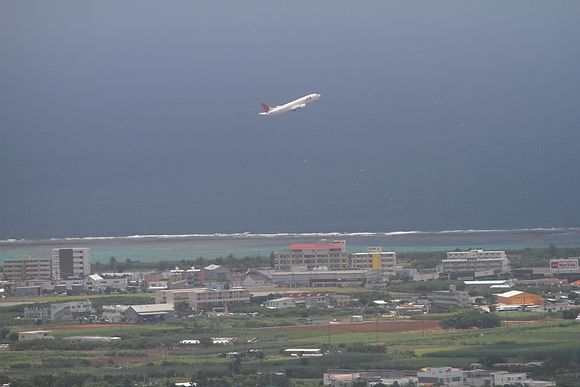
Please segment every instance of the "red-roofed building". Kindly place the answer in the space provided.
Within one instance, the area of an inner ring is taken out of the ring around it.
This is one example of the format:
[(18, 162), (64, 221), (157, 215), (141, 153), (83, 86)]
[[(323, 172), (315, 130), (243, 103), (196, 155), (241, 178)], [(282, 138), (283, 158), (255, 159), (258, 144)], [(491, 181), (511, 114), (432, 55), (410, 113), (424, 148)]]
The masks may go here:
[(320, 269), (335, 270), (344, 270), (350, 268), (349, 254), (346, 250), (346, 240), (336, 241), (321, 240), (315, 244), (292, 244), (289, 252), (279, 252), (275, 253), (275, 268), (279, 271), (304, 271)]

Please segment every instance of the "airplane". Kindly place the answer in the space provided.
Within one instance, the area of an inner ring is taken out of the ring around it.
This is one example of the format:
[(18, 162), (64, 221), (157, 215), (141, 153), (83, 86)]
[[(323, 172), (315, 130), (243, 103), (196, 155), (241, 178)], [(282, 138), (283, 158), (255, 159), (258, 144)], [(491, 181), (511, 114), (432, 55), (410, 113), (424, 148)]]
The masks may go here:
[(280, 106), (271, 107), (264, 103), (260, 103), (265, 111), (258, 114), (263, 115), (275, 115), (284, 113), (288, 111), (295, 111), (298, 109), (303, 108), (309, 103), (315, 101), (319, 99), (321, 95), (314, 93), (295, 100)]

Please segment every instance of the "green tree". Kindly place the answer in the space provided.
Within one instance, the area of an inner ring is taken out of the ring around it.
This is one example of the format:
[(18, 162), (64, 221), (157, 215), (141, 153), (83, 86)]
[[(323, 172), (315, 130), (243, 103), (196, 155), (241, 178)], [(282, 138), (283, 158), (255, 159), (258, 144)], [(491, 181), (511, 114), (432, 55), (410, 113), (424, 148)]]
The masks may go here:
[(113, 255), (109, 260), (109, 264), (110, 270), (115, 271), (116, 271), (117, 267), (117, 260)]
[(558, 249), (552, 242), (548, 248), (547, 247), (547, 252), (550, 257), (556, 257), (556, 256), (558, 253)]

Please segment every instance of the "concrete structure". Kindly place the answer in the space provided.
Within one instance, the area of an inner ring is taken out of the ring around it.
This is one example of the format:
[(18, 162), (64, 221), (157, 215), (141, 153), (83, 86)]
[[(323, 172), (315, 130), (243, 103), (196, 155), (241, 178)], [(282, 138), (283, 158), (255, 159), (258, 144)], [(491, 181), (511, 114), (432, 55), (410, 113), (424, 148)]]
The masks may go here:
[(91, 291), (95, 292), (104, 291), (108, 289), (119, 290), (126, 290), (128, 282), (127, 277), (119, 276), (112, 277), (108, 278), (104, 278), (97, 274), (93, 274), (85, 277), (83, 283), (84, 281), (84, 290)]
[(50, 319), (50, 315), (51, 309), (50, 307), (42, 308), (32, 308), (24, 307), (24, 319)]
[(455, 307), (464, 308), (469, 306), (469, 296), (468, 292), (464, 291), (460, 291), (456, 290), (456, 286), (453, 284), (449, 286), (449, 291), (437, 291), (433, 292), (432, 297), (432, 303), (434, 307), (442, 307), (446, 308), (451, 307)]
[(35, 296), (39, 296), (42, 294), (42, 290), (41, 286), (27, 286), (23, 287), (18, 287), (14, 288), (15, 294), (18, 296), (28, 296), (26, 297)]
[(493, 274), (498, 275), (509, 271), (509, 261), (504, 251), (487, 251), (476, 249), (465, 252), (447, 252), (447, 259), (444, 259), (438, 270), (439, 273), (472, 273), (481, 271), (488, 272), (493, 272)]
[(464, 384), (464, 372), (461, 368), (443, 367), (429, 367), (421, 369), (417, 374), (418, 383), (422, 384), (429, 383), (441, 383), (447, 386), (459, 386)]
[(286, 292), (283, 297), (291, 298), (296, 306), (309, 307), (321, 308), (325, 307), (330, 306), (330, 301), (332, 293), (324, 293), (302, 292)]
[(283, 297), (281, 298), (273, 299), (267, 301), (266, 306), (267, 307), (271, 309), (278, 309), (290, 307), (294, 307), (296, 305), (295, 304), (292, 298), (288, 297)]
[(169, 284), (182, 281), (184, 282), (184, 288), (198, 288), (203, 286), (204, 282), (204, 270), (198, 269), (192, 267), (189, 269), (182, 269), (176, 268), (175, 270), (171, 270), (170, 275), (168, 282)]
[(56, 248), (52, 250), (52, 274), (54, 279), (81, 278), (81, 279), (90, 274), (90, 248)]
[(325, 268), (329, 270), (340, 270), (349, 269), (351, 266), (348, 252), (346, 250), (346, 241), (329, 241), (324, 239), (315, 244), (292, 244), (289, 252), (275, 252), (275, 269), (279, 271), (285, 271), (289, 272), (298, 270), (303, 271), (321, 268)]
[(129, 306), (127, 305), (103, 305), (102, 319), (111, 323), (117, 323), (125, 321), (125, 313)]
[(272, 280), (275, 285), (281, 287), (343, 287), (351, 285), (358, 285), (379, 284), (384, 281), (383, 271), (375, 269), (364, 270), (315, 270), (305, 271), (283, 272), (276, 272), (272, 274)]
[(33, 258), (29, 255), (25, 255), (23, 259), (7, 259), (3, 261), (4, 280), (9, 281), (16, 281), (32, 279), (47, 279), (52, 277), (52, 271), (51, 258)]
[(30, 331), (26, 332), (19, 332), (18, 335), (18, 341), (32, 340), (37, 339), (53, 339), (55, 338), (51, 335), (52, 331)]
[(375, 269), (382, 270), (384, 275), (387, 277), (396, 275), (397, 267), (396, 252), (383, 252), (381, 247), (368, 247), (366, 253), (355, 253), (350, 255), (351, 262), (350, 267), (354, 269)]
[(63, 320), (67, 321), (78, 320), (84, 318), (88, 318), (97, 312), (92, 308), (92, 303), (89, 299), (85, 301), (73, 302), (59, 303), (51, 304), (51, 308), (50, 317), (51, 320)]
[(231, 272), (229, 268), (222, 266), (213, 264), (207, 266), (203, 268), (204, 274), (204, 281), (226, 281), (230, 280)]
[(145, 305), (131, 305), (125, 312), (125, 321), (131, 323), (155, 323), (175, 318), (175, 310), (170, 305), (148, 304)]
[(497, 301), (498, 304), (513, 305), (527, 305), (531, 304), (536, 305), (544, 305), (544, 299), (539, 295), (528, 293), (523, 292), (515, 290), (507, 292), (496, 295)]
[(477, 387), (486, 385), (487, 382), (491, 386), (517, 385), (524, 386), (530, 382), (527, 378), (526, 373), (512, 373), (505, 371), (493, 371), (475, 370), (473, 371), (469, 371), (465, 373), (465, 382), (469, 385)]
[(172, 306), (180, 302), (187, 302), (191, 308), (197, 311), (210, 309), (214, 307), (226, 307), (231, 304), (235, 304), (250, 303), (250, 297), (249, 290), (240, 288), (226, 289), (214, 289), (200, 288), (198, 289), (168, 290), (158, 290), (155, 294), (155, 300), (156, 304), (166, 304)]

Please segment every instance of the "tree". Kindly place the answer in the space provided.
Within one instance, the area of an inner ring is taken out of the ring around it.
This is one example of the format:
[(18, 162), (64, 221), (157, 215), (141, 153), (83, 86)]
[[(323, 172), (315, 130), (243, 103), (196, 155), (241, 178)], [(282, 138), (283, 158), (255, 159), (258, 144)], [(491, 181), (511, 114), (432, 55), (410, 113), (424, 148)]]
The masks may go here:
[(112, 271), (116, 271), (117, 265), (117, 260), (113, 255), (109, 260), (109, 266)]
[(555, 257), (558, 253), (558, 249), (552, 242), (548, 248), (547, 247), (547, 252), (550, 257)]

